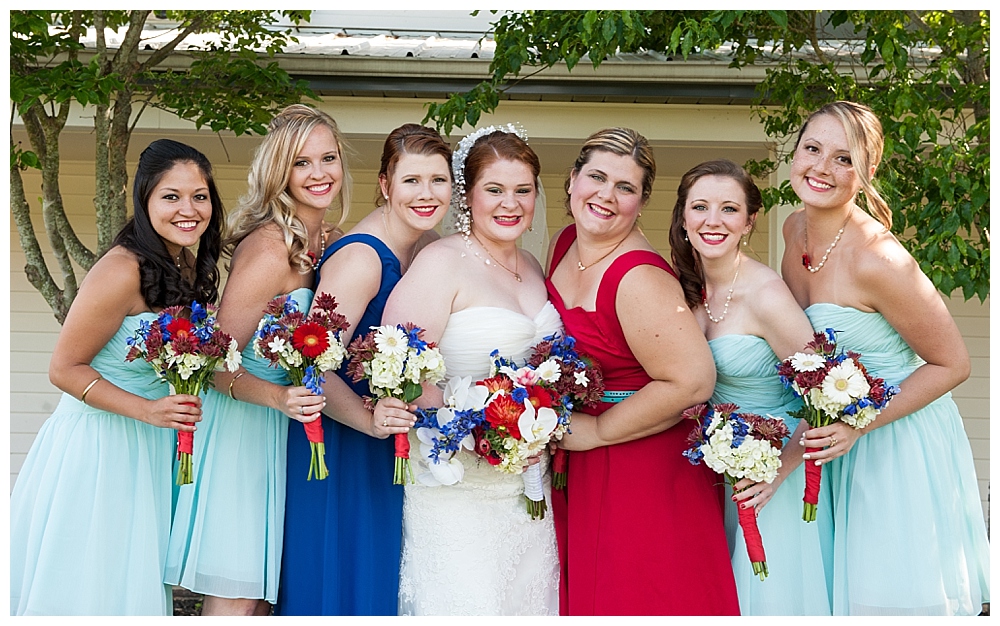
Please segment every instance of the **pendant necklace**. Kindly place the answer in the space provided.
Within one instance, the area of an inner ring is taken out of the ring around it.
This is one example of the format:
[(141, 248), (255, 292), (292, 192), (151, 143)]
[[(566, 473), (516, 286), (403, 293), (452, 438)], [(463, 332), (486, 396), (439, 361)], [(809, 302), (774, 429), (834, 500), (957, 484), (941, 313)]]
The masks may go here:
[[(628, 237), (632, 232), (631, 228), (627, 235), (619, 241), (610, 251), (606, 253), (590, 264), (586, 265), (582, 264), (582, 257), (578, 262), (578, 270), (583, 271), (597, 264), (615, 252)], [(579, 254), (579, 241), (578, 243), (578, 256)]]
[(320, 233), (321, 237), (321, 245), (319, 255), (317, 255), (307, 248), (306, 255), (310, 261), (313, 271), (318, 271), (319, 264), (322, 259), (325, 252), (326, 240), (325, 230), (321, 227)]
[(727, 315), (729, 306), (733, 296), (735, 283), (738, 277), (740, 268), (742, 261), (742, 255), (739, 255), (735, 274), (727, 296), (721, 316), (718, 318), (713, 317), (712, 313), (709, 307), (708, 301), (707, 290), (705, 292), (703, 299), (703, 305), (710, 320), (717, 324), (723, 321)]
[[(518, 264), (518, 258), (519, 254), (516, 253), (515, 258), (515, 269), (511, 270), (496, 259), (485, 245), (483, 244), (474, 231), (470, 231), (473, 236), (479, 244), (486, 252), (496, 265), (510, 273), (518, 282), (522, 282), (522, 279), (517, 270)], [(481, 257), (477, 250), (472, 250), (476, 257), (483, 261), (485, 265), (491, 265), (490, 261)], [(464, 236), (467, 247), (472, 248), (467, 235)]]
[(802, 264), (809, 272), (814, 273), (818, 272), (824, 265), (833, 249), (835, 248), (842, 236), (853, 212), (853, 208), (848, 214), (847, 218), (842, 226), (839, 230), (831, 245), (826, 250), (820, 262), (817, 266), (813, 267), (808, 252), (808, 226), (804, 225), (805, 234), (804, 241), (804, 252), (802, 256)]

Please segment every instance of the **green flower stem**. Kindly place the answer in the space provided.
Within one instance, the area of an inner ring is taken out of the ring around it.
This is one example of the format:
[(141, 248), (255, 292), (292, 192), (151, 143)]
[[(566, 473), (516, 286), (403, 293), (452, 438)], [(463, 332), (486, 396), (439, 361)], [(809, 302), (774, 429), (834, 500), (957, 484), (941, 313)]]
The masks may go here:
[(543, 519), (547, 510), (547, 505), (545, 500), (536, 501), (532, 500), (526, 496), (524, 496), (527, 511), (533, 520)]
[(409, 459), (399, 457), (395, 457), (394, 474), (393, 484), (399, 485), (412, 484), (416, 483), (415, 477)]
[(325, 463), (325, 444), (321, 442), (310, 442), (311, 454), (311, 459), (309, 473), (306, 480), (311, 480), (314, 474), (318, 480), (323, 480), (327, 478), (329, 474), (328, 469)]
[(193, 483), (193, 472), (192, 455), (184, 453), (179, 453), (179, 465), (175, 483), (180, 486)]

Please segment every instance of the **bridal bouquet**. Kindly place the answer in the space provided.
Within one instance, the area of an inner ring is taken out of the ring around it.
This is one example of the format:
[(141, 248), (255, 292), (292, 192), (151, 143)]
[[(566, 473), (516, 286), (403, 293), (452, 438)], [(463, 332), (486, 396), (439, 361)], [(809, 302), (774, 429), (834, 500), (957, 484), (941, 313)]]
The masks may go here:
[[(795, 394), (803, 399), (804, 406), (789, 415), (806, 420), (811, 428), (826, 426), (839, 419), (856, 429), (863, 428), (872, 422), (893, 396), (899, 392), (898, 386), (887, 385), (883, 379), (871, 376), (860, 360), (861, 355), (854, 352), (837, 352), (836, 331), (828, 327), (823, 333), (815, 333), (814, 339), (804, 347), (815, 353), (797, 353), (777, 365), (778, 375), (786, 387), (791, 387)], [(822, 467), (808, 462), (805, 467), (806, 483), (804, 497), (803, 521), (815, 521)], [(816, 452), (820, 449), (807, 448), (805, 453)]]
[[(220, 330), (217, 321), (217, 308), (211, 304), (204, 306), (192, 301), (191, 307), (175, 306), (162, 310), (153, 322), (141, 321), (134, 336), (126, 340), (129, 347), (125, 360), (129, 362), (142, 358), (150, 364), (159, 378), (170, 385), (171, 393), (198, 395), (211, 383), (215, 372), (225, 369), (233, 373), (240, 367), (242, 356), (234, 339)], [(192, 455), (193, 451), (193, 432), (177, 431), (179, 468), (176, 478), (176, 485), (190, 484), (193, 479)]]
[[(697, 424), (689, 436), (689, 447), (683, 454), (694, 465), (703, 462), (716, 473), (722, 474), (732, 487), (743, 477), (756, 482), (772, 483), (781, 465), (780, 452), (784, 438), (790, 434), (783, 420), (769, 416), (765, 417), (748, 413), (737, 413), (739, 406), (729, 403), (719, 403), (713, 408), (703, 403), (683, 411), (682, 417), (696, 420)], [(753, 571), (763, 580), (769, 575), (761, 536), (757, 526), (755, 509), (738, 506), (737, 510)]]
[[(543, 385), (555, 393), (561, 401), (562, 407), (567, 416), (573, 411), (584, 407), (591, 408), (596, 406), (600, 403), (604, 390), (603, 376), (599, 365), (593, 358), (576, 350), (574, 337), (568, 336), (561, 336), (557, 334), (547, 337), (534, 347), (528, 361), (528, 366), (537, 367), (553, 358), (558, 365), (561, 374), (551, 383), (543, 381)], [(553, 456), (553, 489), (564, 489), (566, 485), (568, 452), (561, 448), (557, 448)], [(557, 440), (562, 437), (563, 431), (557, 431), (556, 436)]]
[[(388, 325), (376, 327), (367, 334), (355, 338), (349, 346), (350, 359), (348, 373), (354, 381), (368, 380), (370, 390), (376, 401), (389, 396), (410, 403), (422, 394), (422, 383), (427, 382), (435, 384), (444, 378), (445, 371), (443, 358), (433, 342), (423, 341), (423, 329), (408, 323), (404, 325)], [(409, 459), (409, 441), (406, 432), (394, 435), (395, 455), (394, 484), (416, 483)]]
[[(322, 385), (325, 381), (324, 373), (338, 369), (348, 354), (340, 337), (349, 325), (345, 317), (335, 312), (337, 305), (334, 297), (325, 293), (316, 294), (309, 315), (299, 309), (296, 302), (288, 295), (277, 296), (268, 303), (256, 332), (253, 345), (255, 355), (268, 360), (271, 366), (286, 370), (293, 385), (304, 386), (317, 395), (323, 395)], [(315, 475), (319, 481), (325, 479), (329, 474), (325, 461), (325, 447), (322, 417), (303, 425), (310, 445), (311, 457), (307, 481)]]

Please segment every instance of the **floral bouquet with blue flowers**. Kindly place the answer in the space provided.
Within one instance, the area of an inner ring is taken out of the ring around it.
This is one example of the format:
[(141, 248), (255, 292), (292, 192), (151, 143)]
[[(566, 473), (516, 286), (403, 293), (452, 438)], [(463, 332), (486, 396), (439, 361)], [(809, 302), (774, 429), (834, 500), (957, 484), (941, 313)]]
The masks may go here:
[[(803, 407), (788, 414), (805, 420), (811, 428), (827, 426), (836, 421), (842, 421), (856, 429), (862, 429), (872, 422), (895, 394), (899, 392), (898, 386), (887, 385), (883, 379), (871, 376), (861, 361), (861, 354), (849, 351), (845, 353), (837, 350), (835, 329), (827, 328), (823, 333), (814, 333), (814, 339), (804, 347), (814, 353), (798, 352), (777, 365), (778, 374), (783, 384), (803, 399)], [(815, 521), (822, 467), (808, 462), (805, 467), (805, 485), (803, 519), (808, 522)], [(807, 448), (806, 453), (815, 452), (819, 449)]]
[[(130, 347), (124, 359), (129, 362), (142, 358), (151, 365), (159, 378), (170, 385), (171, 393), (197, 396), (210, 385), (216, 371), (224, 369), (233, 372), (239, 368), (242, 356), (234, 339), (220, 330), (217, 321), (217, 308), (210, 304), (205, 306), (193, 301), (190, 307), (180, 306), (169, 307), (161, 311), (153, 322), (141, 321), (135, 335), (126, 341)], [(179, 463), (176, 485), (190, 484), (193, 479), (192, 455), (193, 451), (193, 433), (178, 431), (178, 457)]]
[[(373, 328), (370, 332), (353, 340), (348, 349), (351, 357), (347, 372), (355, 382), (367, 380), (375, 401), (388, 397), (399, 399), (409, 404), (422, 394), (422, 383), (427, 382), (435, 384), (444, 378), (445, 370), (443, 358), (434, 343), (423, 341), (423, 329), (408, 322), (404, 325), (387, 325)], [(409, 459), (410, 448), (407, 433), (394, 434), (395, 451), (394, 484), (416, 483)]]
[[(337, 305), (334, 297), (325, 293), (315, 295), (311, 311), (308, 315), (297, 308), (297, 303), (289, 295), (281, 295), (271, 300), (266, 307), (254, 337), (254, 352), (258, 357), (267, 359), (272, 367), (279, 367), (287, 371), (291, 383), (296, 386), (304, 386), (316, 395), (323, 395), (322, 385), (325, 381), (324, 372), (339, 369), (347, 354), (340, 334), (350, 326), (345, 317), (335, 311)], [(303, 425), (310, 445), (311, 458), (307, 481), (315, 475), (319, 481), (325, 479), (329, 474), (325, 461), (325, 443), (321, 417)]]
[[(737, 404), (721, 403), (712, 407), (706, 404), (699, 404), (684, 411), (681, 417), (693, 419), (698, 423), (688, 437), (689, 448), (682, 453), (694, 466), (702, 462), (716, 473), (722, 474), (732, 487), (744, 477), (756, 482), (772, 483), (781, 465), (780, 454), (784, 439), (790, 434), (783, 420), (769, 416), (765, 417), (748, 413), (739, 413)], [(756, 521), (756, 509), (739, 506), (737, 510), (754, 573), (762, 580), (768, 576), (765, 552)]]

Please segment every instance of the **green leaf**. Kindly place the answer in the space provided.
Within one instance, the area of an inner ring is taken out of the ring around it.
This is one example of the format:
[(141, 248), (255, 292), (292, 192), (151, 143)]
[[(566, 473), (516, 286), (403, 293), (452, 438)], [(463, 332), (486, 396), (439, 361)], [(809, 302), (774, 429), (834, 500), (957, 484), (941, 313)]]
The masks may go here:
[(403, 400), (407, 403), (411, 403), (422, 395), (422, 386), (409, 381), (407, 381), (404, 386), (404, 395)]

